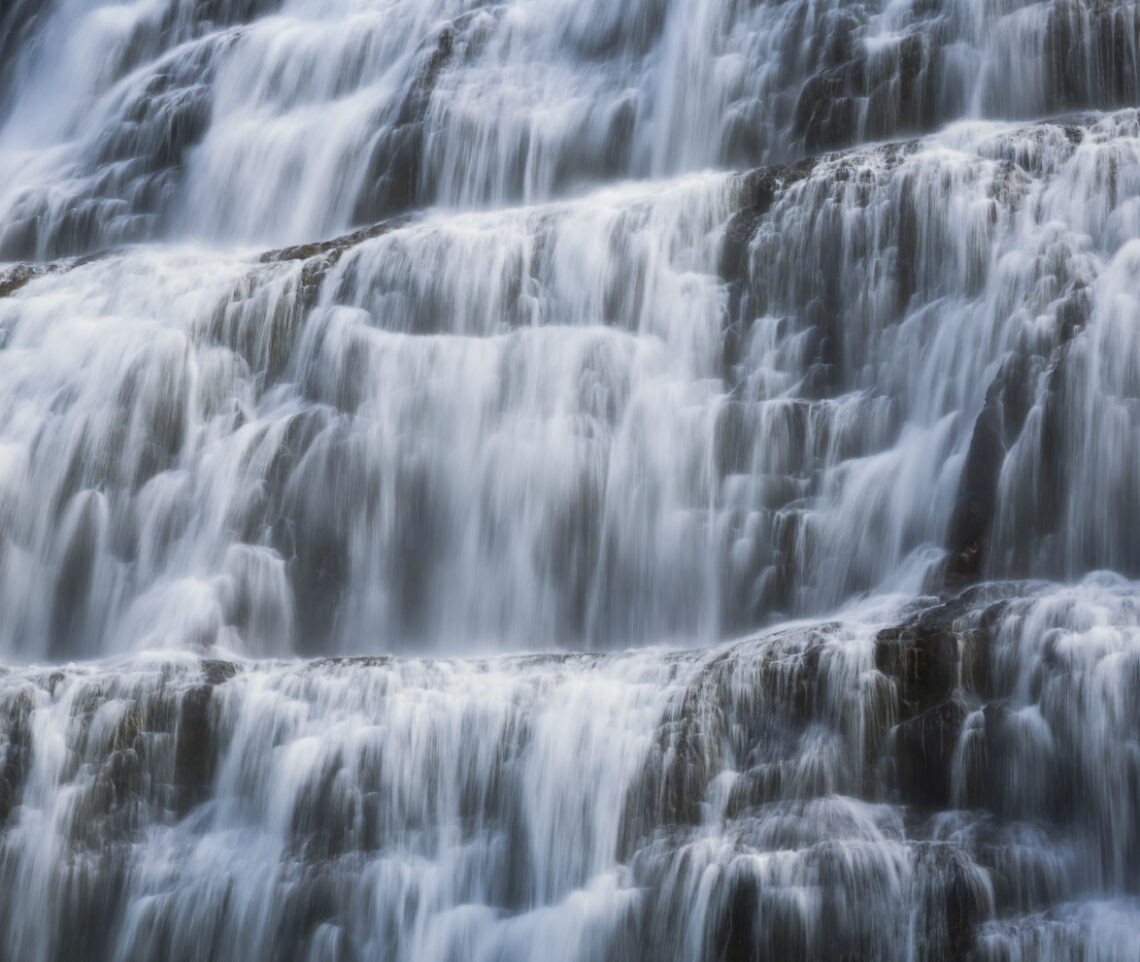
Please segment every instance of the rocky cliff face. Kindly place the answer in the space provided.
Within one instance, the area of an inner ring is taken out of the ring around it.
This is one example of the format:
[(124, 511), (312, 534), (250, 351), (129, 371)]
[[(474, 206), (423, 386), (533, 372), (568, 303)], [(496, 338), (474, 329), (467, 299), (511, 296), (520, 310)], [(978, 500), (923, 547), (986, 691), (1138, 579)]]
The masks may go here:
[(9, 185), (0, 197), (0, 258), (54, 258), (152, 237), (192, 236), (231, 241), (302, 243), (425, 205), (529, 204), (614, 179), (672, 176), (713, 166), (749, 169), (874, 140), (896, 140), (964, 119), (1026, 120), (1090, 109), (1137, 106), (1140, 6), (1130, 0), (1039, 0), (866, 3), (808, 0), (780, 3), (638, 0), (499, 5), (441, 0), (381, 5), (260, 0), (167, 0), (135, 7), (19, 0), (5, 14), (0, 100), (7, 150), (0, 171)]
[(1140, 444), (1140, 109), (1137, 3), (1130, 0), (788, 0), (518, 0), (147, 0), (15, 0), (0, 12), (0, 667), (0, 959), (25, 960), (629, 960), (1111, 962), (1140, 958), (1137, 725)]
[[(983, 578), (1072, 577), (1103, 567), (1137, 575), (1134, 411), (1135, 195), (1140, 179), (1140, 123), (1130, 110), (1023, 125), (970, 124), (916, 140), (841, 151), (786, 165), (596, 191), (576, 200), (492, 212), (404, 215), (329, 239), (250, 256), (157, 246), (7, 269), (0, 306), (8, 411), (22, 411), (5, 488), (10, 517), (0, 576), (10, 615), (0, 627), (0, 647), (22, 657), (73, 657), (137, 648), (148, 637), (279, 654), (562, 644), (595, 648), (676, 637), (714, 639), (792, 615), (819, 614), (864, 590), (951, 590)], [(34, 559), (52, 590), (28, 590), (26, 559)]]
[(1140, 629), (1133, 585), (1104, 577), (1067, 589), (1033, 584), (979, 587), (946, 601), (918, 600), (897, 611), (802, 625), (702, 651), (504, 657), (459, 662), (352, 658), (301, 663), (239, 662), (162, 655), (108, 667), (9, 670), (0, 680), (3, 755), (0, 914), (13, 958), (242, 958), (356, 958), (379, 950), (410, 958), (526, 958), (547, 945), (552, 927), (564, 933), (555, 953), (565, 959), (898, 959), (1123, 958), (1137, 946), (1132, 903), (1122, 897), (1140, 878), (1138, 725), (1132, 706), (1140, 690)]

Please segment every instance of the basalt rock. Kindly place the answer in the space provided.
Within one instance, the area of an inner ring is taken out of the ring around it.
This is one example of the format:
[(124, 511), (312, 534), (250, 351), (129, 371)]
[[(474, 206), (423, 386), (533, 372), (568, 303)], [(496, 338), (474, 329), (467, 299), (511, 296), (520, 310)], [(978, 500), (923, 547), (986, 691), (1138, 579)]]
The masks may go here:
[(817, 158), (809, 157), (794, 163), (756, 169), (741, 177), (743, 194), (748, 200), (747, 205), (737, 212), (727, 225), (720, 260), (720, 276), (729, 282), (743, 279), (747, 266), (747, 248), (762, 217), (769, 212), (777, 196), (789, 186), (802, 180), (809, 176), (817, 163)]
[(902, 718), (914, 718), (948, 698), (958, 684), (960, 657), (959, 641), (954, 632), (942, 620), (921, 618), (907, 625), (883, 630), (876, 640), (875, 663), (877, 668), (896, 681)]
[(900, 796), (908, 804), (937, 809), (948, 807), (951, 799), (951, 778), (953, 757), (967, 712), (965, 706), (955, 698), (947, 700), (900, 724), (894, 733), (894, 749)]
[(298, 307), (303, 310), (309, 310), (316, 304), (323, 281), (330, 271), (347, 251), (358, 244), (400, 228), (409, 222), (410, 217), (393, 217), (388, 219), (327, 240), (307, 243), (269, 251), (260, 255), (259, 263), (267, 264), (292, 261), (303, 261), (298, 292)]
[(970, 580), (980, 575), (984, 557), (984, 544), (997, 507), (997, 484), (1006, 449), (1003, 441), (1002, 404), (1001, 400), (1003, 384), (999, 379), (991, 386), (983, 409), (977, 418), (960, 485), (960, 490), (948, 537), (950, 556), (947, 567), (947, 574), (952, 583)]
[(742, 176), (742, 192), (749, 202), (733, 216), (726, 226), (720, 252), (718, 270), (719, 276), (729, 283), (730, 299), (728, 307), (729, 324), (725, 328), (723, 353), (725, 376), (732, 382), (734, 369), (741, 359), (741, 352), (751, 318), (747, 316), (748, 256), (749, 246), (760, 224), (779, 194), (790, 186), (808, 177), (816, 165), (816, 158), (807, 158), (799, 162), (754, 170)]
[(14, 293), (36, 278), (47, 275), (67, 271), (80, 264), (89, 262), (93, 258), (89, 256), (84, 258), (42, 263), (20, 263), (0, 268), (0, 298), (6, 297)]
[(369, 239), (377, 237), (408, 224), (408, 218), (391, 218), (375, 224), (355, 230), (328, 240), (319, 241), (272, 250), (261, 254), (258, 262), (267, 263), (296, 260), (309, 260), (322, 255), (326, 257), (330, 268), (349, 249)]
[(5, 5), (0, 17), (0, 122), (4, 118), (13, 101), (13, 81), (16, 67), (21, 63), (20, 51), (27, 45), (37, 26), (47, 17), (49, 4), (44, 0), (13, 0)]
[(19, 803), (30, 765), (32, 738), (30, 719), (33, 703), (29, 693), (25, 690), (9, 701), (5, 718), (0, 719), (0, 830), (4, 826), (11, 812)]
[(235, 663), (218, 660), (204, 660), (201, 665), (205, 683), (191, 687), (181, 696), (175, 730), (173, 781), (179, 813), (184, 813), (208, 797), (216, 768), (220, 747), (213, 728), (211, 713), (211, 700), (216, 687), (233, 677), (239, 671)]

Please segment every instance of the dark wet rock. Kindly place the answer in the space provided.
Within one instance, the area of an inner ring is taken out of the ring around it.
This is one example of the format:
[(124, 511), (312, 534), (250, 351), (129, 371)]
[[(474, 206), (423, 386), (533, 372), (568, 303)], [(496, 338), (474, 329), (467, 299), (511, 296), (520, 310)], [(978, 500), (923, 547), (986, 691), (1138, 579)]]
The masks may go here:
[(1140, 66), (1134, 60), (1135, 38), (1140, 32), (1137, 11), (1125, 4), (1078, 2), (1074, 0), (1058, 0), (1050, 11), (1043, 52), (1051, 85), (1049, 95), (1055, 109), (1077, 106), (1095, 105), (1108, 107), (1135, 102)]
[(80, 263), (85, 263), (92, 258), (85, 258), (81, 261), (61, 261), (46, 263), (19, 263), (5, 267), (0, 267), (0, 298), (9, 296), (36, 278), (50, 274), (63, 272), (70, 269)]
[(758, 923), (759, 894), (756, 880), (745, 876), (736, 879), (719, 920), (714, 937), (715, 957), (723, 962), (751, 962), (758, 960), (756, 927)]
[(918, 957), (934, 962), (965, 962), (972, 958), (977, 939), (977, 927), (992, 911), (991, 899), (983, 878), (966, 853), (945, 844), (927, 843), (921, 847), (918, 868), (918, 883), (922, 891), (922, 912), (915, 925)]
[[(966, 806), (1000, 808), (1000, 785), (992, 767), (1003, 752), (1000, 742), (1004, 715), (991, 666), (992, 648), (1013, 593), (1032, 590), (1026, 585), (991, 583), (972, 587), (940, 605), (921, 611), (902, 625), (881, 631), (876, 639), (875, 664), (893, 683), (898, 699), (898, 722), (887, 744), (896, 787), (902, 802), (924, 809), (946, 810), (951, 807), (956, 752), (963, 747), (961, 786)], [(970, 732), (964, 732), (970, 711), (984, 705), (984, 716), (974, 715), (969, 723)]]
[[(856, 41), (869, 13), (849, 5), (830, 16), (826, 26), (816, 24), (809, 56), (811, 74), (797, 89), (790, 128), (804, 151), (811, 152), (838, 149), (862, 141), (891, 139), (907, 133), (929, 131), (967, 112), (972, 77), (962, 75), (955, 51), (964, 37), (941, 3), (913, 4), (913, 20), (902, 32), (871, 48)], [(1034, 92), (1030, 112), (1041, 116), (1085, 109), (1110, 109), (1134, 104), (1140, 91), (1136, 38), (1140, 31), (1140, 13), (1128, 5), (1088, 0), (1061, 0), (1043, 5), (1046, 18), (1042, 51), (1044, 84)], [(997, 114), (1010, 111), (999, 90), (984, 90), (985, 108)]]
[(3, 747), (0, 757), (3, 764), (0, 773), (0, 830), (12, 811), (19, 804), (28, 762), (28, 753), (27, 746), (16, 742), (10, 732), (9, 740)]
[(802, 138), (807, 151), (814, 152), (841, 147), (852, 142), (857, 132), (858, 108), (855, 98), (850, 95), (848, 87), (842, 75), (831, 74), (814, 76), (802, 88), (796, 105), (793, 131), (797, 137)]
[[(58, 197), (39, 189), (29, 190), (10, 208), (6, 224), (0, 225), (0, 259), (19, 260), (49, 259), (86, 254), (114, 245), (138, 242), (160, 233), (174, 216), (171, 200), (181, 189), (187, 154), (206, 134), (212, 109), (214, 76), (222, 50), (236, 39), (237, 32), (211, 33), (143, 68), (152, 72), (148, 83), (135, 85), (122, 105), (122, 115), (89, 140), (77, 145), (74, 167), (76, 182), (85, 181), (82, 192), (72, 195), (61, 210)], [(159, 37), (153, 34), (151, 26), (140, 22), (138, 43), (123, 54), (119, 62), (105, 65), (107, 76), (122, 75), (160, 52)]]
[(993, 680), (991, 660), (993, 640), (997, 630), (997, 623), (1006, 607), (1005, 602), (997, 602), (986, 609), (975, 624), (962, 630), (958, 635), (960, 650), (960, 680), (962, 689), (983, 698), (991, 697), (993, 692)]
[(749, 247), (761, 221), (769, 212), (778, 195), (792, 185), (808, 177), (816, 165), (816, 158), (808, 158), (795, 163), (754, 170), (742, 176), (742, 190), (748, 204), (737, 212), (726, 226), (719, 259), (718, 274), (729, 283), (730, 300), (728, 308), (729, 324), (725, 326), (723, 360), (726, 377), (732, 380), (734, 370), (739, 363), (752, 314), (747, 295), (748, 257)]
[(765, 889), (755, 876), (742, 871), (730, 875), (727, 881), (727, 890), (722, 897), (720, 913), (713, 931), (712, 958), (725, 962), (806, 962), (817, 957), (812, 949), (815, 933), (808, 931), (804, 916), (794, 904)]
[(967, 691), (990, 697), (990, 648), (1011, 598), (1033, 594), (1034, 582), (992, 581), (969, 587), (939, 604), (921, 609), (900, 625), (880, 631), (876, 644), (876, 668), (897, 680), (903, 706), (922, 711), (941, 701), (960, 683)]
[[(1057, 313), (1059, 341), (1044, 375), (1045, 391), (1039, 402), (1041, 406), (1035, 503), (1019, 514), (1017, 544), (1020, 553), (1013, 560), (1026, 568), (1039, 561), (1042, 548), (1048, 553), (1048, 541), (1066, 522), (1064, 507), (1073, 468), (1071, 453), (1080, 440), (1073, 433), (1069, 415), (1076, 400), (1071, 395), (1069, 385), (1072, 366), (1076, 360), (1073, 351), (1075, 337), (1084, 329), (1092, 310), (1092, 295), (1086, 287), (1078, 286), (1061, 304)], [(1121, 568), (1127, 567), (1123, 557), (1117, 562)], [(1058, 566), (1038, 565), (1046, 570)]]
[[(287, 563), (287, 571), (296, 607), (296, 636), (309, 652), (320, 653), (322, 645), (335, 634), (341, 600), (351, 577), (349, 547), (351, 543), (350, 517), (328, 511), (329, 502), (336, 503), (346, 489), (371, 490), (374, 483), (367, 465), (353, 457), (354, 451), (344, 431), (325, 431), (313, 440), (286, 490), (280, 509), (281, 523), (274, 527), (274, 546)], [(305, 429), (318, 421), (301, 427), (301, 438)]]
[(794, 163), (759, 169), (745, 175), (745, 183), (751, 194), (751, 210), (761, 216), (768, 212), (779, 193), (791, 185), (803, 180), (811, 174), (817, 163), (817, 158), (809, 157)]
[(13, 293), (35, 278), (48, 272), (48, 267), (45, 265), (21, 263), (0, 272), (0, 297), (5, 297)]
[[(655, 831), (699, 825), (706, 812), (710, 781), (726, 769), (738, 772), (725, 812), (732, 819), (756, 807), (786, 798), (794, 789), (787, 776), (803, 753), (803, 741), (819, 721), (817, 701), (821, 658), (831, 626), (822, 625), (812, 630), (792, 633), (790, 648), (771, 648), (760, 664), (744, 670), (732, 650), (707, 663), (673, 709), (659, 722), (654, 743), (626, 797), (619, 837), (621, 857), (630, 858)], [(741, 710), (739, 691), (747, 690), (751, 710)]]
[(441, 73), (454, 55), (457, 38), (473, 20), (476, 11), (443, 26), (432, 41), (419, 52), (420, 63), (416, 78), (400, 106), (394, 124), (381, 124), (369, 147), (370, 154), (363, 187), (354, 205), (353, 220), (358, 223), (378, 220), (413, 208), (422, 199), (420, 190), (424, 144), (424, 126), (432, 95)]
[(817, 163), (816, 158), (808, 158), (794, 163), (756, 169), (742, 176), (742, 190), (748, 204), (735, 214), (727, 226), (720, 259), (720, 274), (725, 280), (732, 281), (740, 280), (744, 276), (747, 266), (747, 248), (762, 217), (769, 212), (777, 196), (788, 187), (808, 177)]
[(201, 685), (191, 689), (182, 697), (176, 734), (176, 748), (174, 778), (175, 785), (196, 794), (208, 786), (212, 777), (212, 754), (210, 745), (209, 706), (212, 690), (211, 685)]
[(216, 686), (236, 676), (240, 667), (234, 662), (212, 659), (202, 660), (201, 668), (208, 685)]
[(175, 729), (173, 784), (176, 791), (176, 803), (179, 811), (184, 813), (207, 797), (214, 777), (220, 747), (215, 736), (211, 713), (211, 701), (215, 687), (234, 677), (239, 667), (231, 662), (211, 659), (201, 662), (205, 683), (191, 687), (181, 696)]
[(84, 637), (89, 628), (89, 605), (95, 565), (107, 522), (106, 502), (101, 495), (93, 491), (85, 491), (78, 495), (75, 503), (70, 510), (70, 526), (58, 565), (58, 573), (54, 587), (49, 653), (54, 658), (61, 659), (82, 655)]
[(959, 700), (948, 699), (898, 726), (894, 734), (894, 745), (900, 796), (905, 803), (931, 808), (944, 808), (949, 806), (951, 800), (952, 762), (967, 710)]
[(107, 763), (107, 775), (114, 794), (114, 802), (122, 806), (141, 790), (142, 770), (137, 752), (132, 749), (121, 749), (112, 753)]
[(195, 15), (200, 19), (218, 26), (227, 26), (243, 23), (281, 8), (282, 0), (200, 0), (195, 6)]
[(959, 639), (948, 626), (936, 616), (924, 616), (907, 625), (882, 631), (876, 640), (875, 663), (878, 669), (895, 680), (899, 696), (902, 718), (915, 717), (948, 698), (958, 684), (959, 654)]
[(17, 805), (17, 795), (15, 787), (4, 777), (0, 775), (0, 828), (2, 828), (6, 822), (11, 811)]
[[(304, 312), (316, 305), (323, 280), (345, 253), (354, 246), (402, 227), (410, 221), (410, 217), (393, 217), (378, 223), (358, 229), (332, 239), (287, 247), (266, 252), (259, 257), (259, 263), (267, 264), (294, 261), (304, 261), (299, 280), (296, 302), (298, 310)], [(283, 351), (277, 368), (284, 368), (289, 353)], [(284, 339), (278, 338), (277, 343), (284, 343)]]
[(967, 804), (1000, 812), (1004, 805), (1002, 784), (996, 767), (1005, 751), (1005, 728), (1009, 713), (1008, 707), (1003, 702), (995, 701), (985, 705), (982, 714), (981, 738), (977, 740), (974, 752), (967, 760), (963, 787)]
[(265, 263), (296, 260), (309, 260), (323, 255), (330, 260), (329, 266), (335, 263), (348, 249), (369, 239), (377, 237), (408, 224), (408, 218), (392, 218), (382, 222), (368, 226), (328, 240), (320, 241), (273, 250), (262, 254), (258, 262)]
[(32, 739), (30, 716), (34, 705), (28, 691), (21, 691), (7, 703), (5, 716), (0, 717), (0, 830), (4, 825), (13, 809), (19, 805), (23, 786), (29, 770)]
[(996, 511), (998, 498), (997, 485), (1006, 450), (1003, 440), (1002, 396), (1004, 385), (1000, 378), (989, 388), (985, 406), (977, 419), (961, 480), (959, 493), (948, 537), (950, 557), (946, 571), (952, 583), (970, 580), (981, 574), (984, 555), (983, 547)]
[(418, 184), (423, 158), (423, 132), (421, 124), (408, 124), (392, 129), (383, 129), (377, 136), (372, 146), (369, 164), (364, 177), (367, 189), (356, 202), (353, 211), (353, 220), (357, 222), (372, 220), (410, 209), (416, 204), (419, 194)]
[[(24, 262), (0, 265), (0, 298), (7, 297), (15, 293), (32, 281), (40, 277), (67, 272), (75, 268), (83, 266), (113, 253), (113, 249), (105, 249), (79, 257), (67, 258), (45, 262)], [(0, 327), (0, 346), (4, 345), (4, 331)]]
[(37, 28), (50, 12), (50, 3), (46, 0), (7, 0), (0, 9), (0, 122), (4, 118), (12, 103), (13, 81), (19, 66), (24, 62), (19, 53), (26, 49)]
[(810, 174), (816, 163), (816, 158), (808, 158), (796, 163), (756, 169), (742, 176), (742, 189), (748, 203), (732, 219), (727, 226), (720, 261), (720, 275), (730, 281), (740, 279), (747, 265), (746, 252), (759, 221), (768, 212), (779, 193), (790, 185), (802, 180)]
[(739, 282), (746, 274), (748, 262), (748, 248), (762, 214), (754, 208), (750, 207), (736, 213), (726, 227), (721, 252), (719, 270), (720, 276), (730, 282)]
[(691, 825), (697, 822), (709, 779), (716, 769), (717, 759), (709, 756), (706, 748), (716, 742), (716, 735), (723, 720), (715, 704), (710, 706), (704, 702), (709, 695), (708, 686), (716, 684), (711, 668), (696, 686), (687, 691), (676, 714), (663, 719), (656, 734), (655, 742), (642, 767), (640, 775), (627, 794), (619, 837), (623, 854), (627, 857), (635, 852), (644, 839), (659, 826)]
[[(985, 569), (986, 551), (999, 502), (998, 483), (1006, 455), (1019, 438), (1034, 400), (1033, 395), (1045, 359), (1024, 354), (1013, 354), (1004, 363), (988, 389), (984, 405), (976, 420), (946, 541), (949, 554), (945, 568), (946, 586), (953, 590), (982, 576)], [(1056, 313), (1058, 341), (1053, 353), (1052, 370), (1046, 379), (1049, 389), (1044, 407), (1038, 498), (1031, 515), (1023, 519), (1028, 529), (1016, 540), (1021, 544), (1033, 543), (1047, 534), (1058, 523), (1067, 452), (1061, 439), (1065, 421), (1057, 405), (1063, 383), (1061, 376), (1069, 343), (1084, 328), (1092, 309), (1092, 298), (1084, 284), (1077, 284), (1060, 303)]]
[(1070, 466), (1068, 462), (1069, 448), (1072, 440), (1069, 413), (1072, 401), (1066, 386), (1066, 370), (1071, 362), (1071, 353), (1063, 347), (1046, 379), (1046, 390), (1042, 403), (1042, 420), (1040, 432), (1040, 492), (1025, 540), (1046, 538), (1064, 522), (1063, 506)]
[(213, 47), (201, 43), (195, 55), (169, 69), (158, 69), (136, 99), (127, 105), (121, 123), (107, 128), (93, 147), (95, 165), (128, 163), (141, 191), (132, 195), (136, 209), (156, 211), (164, 188), (171, 186), (171, 177), (143, 179), (143, 175), (150, 175), (180, 167), (187, 152), (201, 140), (209, 125), (214, 67), (212, 61)]

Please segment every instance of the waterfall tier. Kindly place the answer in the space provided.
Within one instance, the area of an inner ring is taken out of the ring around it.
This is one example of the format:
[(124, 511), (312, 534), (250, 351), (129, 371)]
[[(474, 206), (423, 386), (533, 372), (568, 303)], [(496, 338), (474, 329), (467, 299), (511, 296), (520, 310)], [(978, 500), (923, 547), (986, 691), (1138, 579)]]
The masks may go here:
[(10, 0), (0, 11), (0, 962), (364, 962), (1133, 962), (1140, 957), (1140, 304), (1140, 1), (1115, 0)]
[(950, 603), (916, 602), (853, 614), (843, 622), (808, 622), (702, 651), (518, 656), (465, 661), (357, 658), (297, 662), (205, 660), (194, 655), (152, 655), (87, 667), (21, 669), (0, 675), (0, 874), (0, 917), (10, 959), (249, 959), (596, 960), (747, 959), (1126, 960), (1140, 951), (1135, 893), (1140, 877), (1140, 718), (1140, 610), (1136, 584), (1101, 575), (1069, 589), (1043, 584), (975, 589)]

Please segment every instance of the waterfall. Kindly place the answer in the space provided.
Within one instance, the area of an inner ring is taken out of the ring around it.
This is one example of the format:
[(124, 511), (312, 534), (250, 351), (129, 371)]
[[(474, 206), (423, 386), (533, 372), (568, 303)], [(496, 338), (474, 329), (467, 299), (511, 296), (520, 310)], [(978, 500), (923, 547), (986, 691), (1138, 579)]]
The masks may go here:
[(1140, 1), (1091, 0), (11, 0), (0, 12), (0, 962), (180, 960), (695, 962), (1113, 962), (1140, 958), (1140, 148)]

